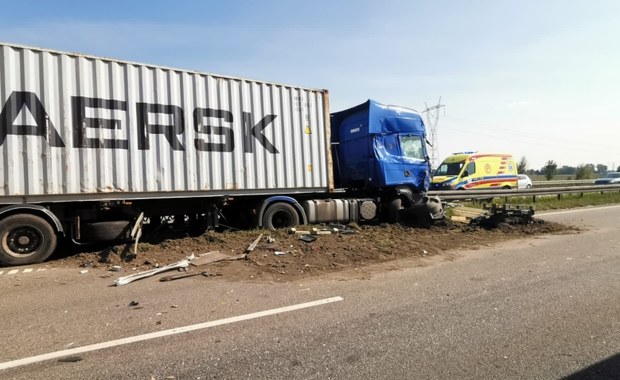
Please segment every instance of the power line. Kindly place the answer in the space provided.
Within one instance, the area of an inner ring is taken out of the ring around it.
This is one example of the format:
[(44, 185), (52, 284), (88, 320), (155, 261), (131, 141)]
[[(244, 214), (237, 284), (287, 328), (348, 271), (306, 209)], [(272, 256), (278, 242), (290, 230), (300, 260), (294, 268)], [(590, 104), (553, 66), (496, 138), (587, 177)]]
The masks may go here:
[[(538, 140), (544, 139), (545, 140), (561, 143), (562, 141), (579, 146), (583, 146), (584, 141), (577, 141), (568, 139), (564, 137), (543, 135), (537, 132), (535, 133), (529, 133), (514, 129), (503, 127), (472, 121), (448, 117), (446, 116), (446, 120), (458, 124), (470, 125), (475, 127), (495, 131), (493, 132), (501, 133), (502, 136), (506, 134), (531, 138)], [(609, 150), (619, 150), (618, 146), (613, 147), (609, 145), (592, 142), (588, 142), (588, 145), (596, 145)]]
[[(443, 126), (444, 129), (453, 130), (460, 132), (467, 133), (468, 137), (472, 135), (471, 130), (464, 130), (463, 127), (458, 127), (458, 125), (465, 125), (470, 128), (475, 129), (485, 129), (489, 131), (482, 133), (476, 132), (476, 136), (495, 138), (499, 137), (503, 141), (518, 142), (548, 148), (570, 148), (571, 151), (579, 151), (593, 153), (609, 152), (613, 156), (617, 155), (618, 148), (613, 147), (600, 144), (601, 148), (590, 146), (595, 144), (586, 144), (582, 141), (572, 141), (567, 139), (553, 138), (548, 138), (535, 134), (529, 134), (507, 128), (492, 127), (487, 125), (463, 120), (462, 122), (452, 118), (446, 117), (448, 124)], [(449, 124), (457, 125), (456, 129)], [(567, 142), (559, 141), (563, 140)]]

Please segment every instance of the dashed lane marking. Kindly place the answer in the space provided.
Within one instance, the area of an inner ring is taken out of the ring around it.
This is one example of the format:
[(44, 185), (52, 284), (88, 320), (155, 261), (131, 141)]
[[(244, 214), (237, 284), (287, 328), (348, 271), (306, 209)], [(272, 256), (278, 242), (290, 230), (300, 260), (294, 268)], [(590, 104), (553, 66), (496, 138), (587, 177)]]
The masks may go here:
[[(30, 273), (35, 271), (35, 269), (33, 268), (27, 268), (23, 269), (13, 269), (6, 272), (7, 275), (12, 275), (22, 273)], [(37, 268), (36, 271), (37, 272), (45, 271), (48, 268)], [(5, 271), (6, 270), (2, 270), (0, 271), (0, 275), (6, 274), (5, 273)]]
[(218, 326), (289, 312), (336, 302), (343, 301), (343, 297), (337, 296), (336, 297), (328, 298), (294, 305), (273, 309), (207, 322), (170, 329), (111, 341), (70, 349), (58, 351), (31, 357), (0, 363), (0, 370), (12, 368), (40, 362), (84, 353), (127, 344), (159, 338)]

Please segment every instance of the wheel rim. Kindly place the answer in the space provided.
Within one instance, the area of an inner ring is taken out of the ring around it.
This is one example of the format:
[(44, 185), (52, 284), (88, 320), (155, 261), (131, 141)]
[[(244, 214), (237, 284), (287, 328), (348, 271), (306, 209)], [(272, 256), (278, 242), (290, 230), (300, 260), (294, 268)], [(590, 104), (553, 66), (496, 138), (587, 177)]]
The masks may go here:
[(15, 257), (21, 257), (30, 255), (36, 251), (41, 247), (43, 240), (43, 233), (38, 229), (33, 226), (19, 226), (9, 231), (2, 243), (4, 246), (6, 252)]
[(292, 226), (293, 222), (293, 217), (289, 212), (285, 211), (279, 211), (275, 213), (274, 212), (272, 219), (272, 224), (274, 228), (279, 228), (288, 227)]

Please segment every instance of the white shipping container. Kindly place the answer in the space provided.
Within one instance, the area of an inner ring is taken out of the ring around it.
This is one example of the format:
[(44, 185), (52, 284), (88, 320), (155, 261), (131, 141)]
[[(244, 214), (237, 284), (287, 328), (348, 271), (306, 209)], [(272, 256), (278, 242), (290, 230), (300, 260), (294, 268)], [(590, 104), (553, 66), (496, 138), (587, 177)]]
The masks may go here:
[(324, 192), (332, 189), (328, 97), (327, 90), (316, 90), (266, 82), (221, 76), (0, 43), (0, 182), (0, 204), (53, 200), (168, 197), (309, 192)]

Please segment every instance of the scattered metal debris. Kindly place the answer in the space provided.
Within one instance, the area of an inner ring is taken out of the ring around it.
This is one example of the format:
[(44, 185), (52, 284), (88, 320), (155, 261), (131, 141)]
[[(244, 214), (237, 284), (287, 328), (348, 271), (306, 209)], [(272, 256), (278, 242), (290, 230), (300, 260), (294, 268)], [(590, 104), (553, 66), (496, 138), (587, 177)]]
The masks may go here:
[(245, 251), (246, 254), (248, 254), (254, 250), (262, 238), (263, 234), (260, 234), (248, 247)]
[(310, 232), (314, 235), (325, 235), (329, 234), (336, 233), (339, 231), (337, 228), (321, 228), (323, 229), (312, 228)]
[(295, 228), (290, 228), (288, 231), (289, 234), (296, 234), (303, 235), (307, 235), (311, 233), (309, 230), (298, 230)]
[(137, 273), (119, 278), (114, 282), (116, 286), (124, 285), (134, 281), (152, 276), (159, 273), (175, 269), (186, 268), (189, 266), (189, 263), (194, 257), (193, 253), (191, 256), (178, 262), (174, 263), (158, 268), (142, 272)]
[(275, 250), (274, 255), (279, 256), (284, 256), (285, 254), (285, 252), (281, 251), (276, 251)]
[(356, 223), (350, 223), (347, 225), (336, 223), (330, 223), (328, 226), (329, 228), (337, 230), (338, 233), (343, 234), (355, 234), (359, 228)]
[(141, 212), (136, 221), (132, 229), (131, 234), (131, 238), (134, 239), (134, 257), (137, 257), (137, 249), (139, 240), (142, 235), (142, 227), (144, 219), (144, 214), (145, 213)]
[(484, 204), (483, 207), (485, 213), (471, 220), (470, 224), (484, 227), (493, 228), (497, 227), (500, 223), (519, 224), (528, 224), (532, 222), (532, 219), (535, 212), (533, 206), (513, 205), (505, 204), (501, 205), (493, 204)]
[(225, 260), (230, 258), (230, 256), (222, 253), (219, 251), (213, 251), (198, 255), (200, 256), (194, 259), (189, 263), (193, 266), (199, 266), (218, 261)]
[(317, 237), (313, 235), (308, 234), (306, 235), (302, 235), (300, 236), (300, 240), (301, 240), (308, 243), (313, 242), (317, 240)]
[(527, 217), (532, 217), (535, 213), (534, 207), (527, 205), (515, 205), (505, 204), (501, 205), (493, 204), (490, 205), (486, 204), (482, 206), (486, 210), (492, 215), (500, 214), (508, 216)]
[(165, 276), (159, 279), (160, 282), (164, 282), (171, 281), (179, 279), (197, 276), (201, 275), (206, 277), (210, 276), (209, 275), (207, 271), (203, 271), (201, 272), (191, 273), (187, 273), (175, 275)]
[(122, 267), (117, 265), (116, 265), (109, 267), (109, 271), (118, 272), (122, 271)]
[(234, 261), (243, 259), (247, 259), (247, 254), (245, 253), (240, 254), (232, 256), (227, 255), (222, 253), (218, 251), (212, 251), (202, 255), (199, 258), (191, 260), (190, 263), (193, 266), (200, 266), (212, 263), (223, 261)]
[(127, 305), (131, 307), (135, 306), (138, 306), (139, 304), (139, 302), (137, 301), (132, 301)]
[(461, 206), (452, 208), (452, 215), (450, 219), (455, 222), (464, 223), (468, 223), (472, 220), (479, 217), (488, 214), (485, 210), (480, 209)]
[(60, 358), (57, 362), (68, 363), (78, 362), (84, 359), (80, 358), (82, 357), (77, 356), (67, 356), (69, 357)]
[(492, 228), (497, 227), (498, 223), (526, 224), (531, 222), (534, 211), (533, 207), (529, 206), (502, 204), (504, 205), (492, 204), (484, 204), (482, 209), (459, 206), (453, 208), (451, 220), (455, 222), (466, 223), (479, 226)]

